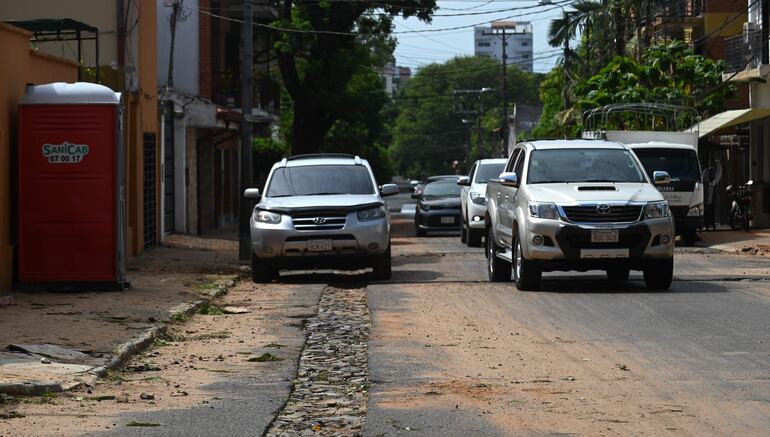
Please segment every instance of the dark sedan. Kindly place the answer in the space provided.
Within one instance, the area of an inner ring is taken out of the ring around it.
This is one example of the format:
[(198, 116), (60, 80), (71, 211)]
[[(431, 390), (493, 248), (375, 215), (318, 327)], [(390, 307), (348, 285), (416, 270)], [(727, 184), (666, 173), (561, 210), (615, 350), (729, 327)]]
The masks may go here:
[(460, 230), (460, 223), (461, 207), (460, 202), (461, 188), (457, 184), (457, 177), (444, 177), (434, 180), (428, 180), (419, 198), (415, 214), (416, 236), (425, 236), (430, 231)]

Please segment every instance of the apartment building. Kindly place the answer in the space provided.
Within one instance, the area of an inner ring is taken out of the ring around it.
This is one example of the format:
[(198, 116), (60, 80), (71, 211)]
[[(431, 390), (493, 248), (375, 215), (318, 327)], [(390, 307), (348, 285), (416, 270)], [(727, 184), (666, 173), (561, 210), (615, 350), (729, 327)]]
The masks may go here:
[(498, 21), (489, 26), (474, 27), (474, 55), (490, 57), (503, 61), (503, 47), (505, 46), (506, 65), (513, 65), (527, 72), (533, 72), (533, 28), (531, 22), (519, 21)]

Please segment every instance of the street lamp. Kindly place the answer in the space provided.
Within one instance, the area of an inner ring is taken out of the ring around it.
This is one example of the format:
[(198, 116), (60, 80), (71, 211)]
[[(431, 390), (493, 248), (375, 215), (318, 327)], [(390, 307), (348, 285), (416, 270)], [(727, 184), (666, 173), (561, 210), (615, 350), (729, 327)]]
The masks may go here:
[[(568, 62), (569, 40), (569, 33), (566, 33), (564, 40), (564, 64), (563, 62), (565, 83), (563, 94), (563, 104), (565, 111), (568, 105), (567, 92), (567, 78)], [(565, 28), (566, 30), (568, 26), (568, 15), (566, 10), (562, 4), (555, 3), (551, 0), (539, 0), (537, 5), (544, 6), (549, 6), (553, 5), (558, 6), (562, 10)]]

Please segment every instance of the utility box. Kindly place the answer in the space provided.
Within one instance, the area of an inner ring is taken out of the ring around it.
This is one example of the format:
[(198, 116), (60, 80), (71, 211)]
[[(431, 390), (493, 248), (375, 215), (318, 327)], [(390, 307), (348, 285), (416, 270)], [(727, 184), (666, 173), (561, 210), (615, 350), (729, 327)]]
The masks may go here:
[(125, 282), (123, 166), (121, 95), (104, 86), (90, 83), (53, 83), (28, 87), (19, 107), (18, 188), (18, 268), (17, 283), (21, 288), (84, 289), (114, 290), (123, 288)]

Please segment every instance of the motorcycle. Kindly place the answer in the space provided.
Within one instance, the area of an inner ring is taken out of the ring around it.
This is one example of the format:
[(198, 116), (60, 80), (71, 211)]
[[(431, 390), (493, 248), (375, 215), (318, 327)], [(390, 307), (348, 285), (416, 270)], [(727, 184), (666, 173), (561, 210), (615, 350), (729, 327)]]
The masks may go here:
[(731, 185), (727, 186), (726, 190), (728, 194), (734, 196), (728, 218), (728, 221), (732, 229), (736, 230), (741, 228), (748, 232), (750, 225), (750, 208), (752, 197), (752, 192), (753, 180), (749, 180), (746, 184), (740, 185), (735, 188)]

